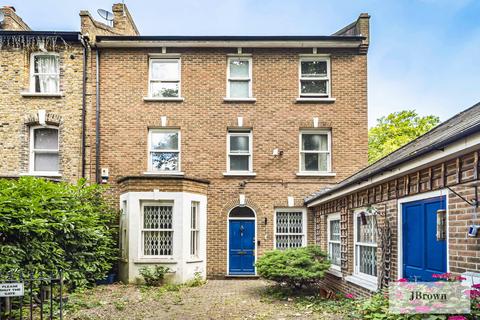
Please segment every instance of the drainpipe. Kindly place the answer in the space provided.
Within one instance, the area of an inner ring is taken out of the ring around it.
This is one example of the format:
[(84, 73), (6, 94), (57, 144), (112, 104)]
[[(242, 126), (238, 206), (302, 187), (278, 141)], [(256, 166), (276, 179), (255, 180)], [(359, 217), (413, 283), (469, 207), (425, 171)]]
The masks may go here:
[(100, 84), (99, 78), (100, 56), (99, 49), (97, 46), (96, 51), (96, 138), (95, 145), (96, 143), (95, 168), (95, 177), (96, 183), (100, 183), (102, 181), (99, 179), (100, 175), (100, 137), (100, 95), (99, 82)]
[(88, 52), (87, 47), (88, 45), (86, 41), (84, 36), (79, 36), (83, 47), (83, 67), (82, 90), (82, 146), (81, 173), (81, 177), (85, 179), (86, 165), (86, 92), (87, 70), (87, 56)]

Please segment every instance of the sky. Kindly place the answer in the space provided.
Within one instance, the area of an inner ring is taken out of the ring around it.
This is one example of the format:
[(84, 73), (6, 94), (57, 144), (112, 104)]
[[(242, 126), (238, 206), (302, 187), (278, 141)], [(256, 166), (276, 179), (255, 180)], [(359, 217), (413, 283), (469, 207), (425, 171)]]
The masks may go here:
[[(415, 110), (421, 115), (437, 115), (443, 121), (480, 101), (480, 0), (281, 0), (125, 0), (141, 35), (330, 35), (355, 20), (361, 12), (370, 13), (371, 41), (368, 56), (368, 85), (369, 125), (373, 126), (378, 118), (392, 112), (404, 110)], [(87, 9), (98, 19), (96, 11), (100, 8), (111, 10), (112, 0), (4, 0), (3, 5), (13, 5), (21, 17), (35, 30), (79, 31), (80, 25), (78, 11)]]

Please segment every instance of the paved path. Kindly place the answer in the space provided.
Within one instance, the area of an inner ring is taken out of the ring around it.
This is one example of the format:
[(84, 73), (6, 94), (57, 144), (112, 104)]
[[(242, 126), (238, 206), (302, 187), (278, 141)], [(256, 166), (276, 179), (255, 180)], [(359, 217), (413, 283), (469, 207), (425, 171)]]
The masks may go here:
[(313, 319), (317, 317), (309, 311), (298, 310), (291, 301), (274, 301), (264, 294), (267, 283), (261, 280), (209, 280), (204, 286), (193, 288), (184, 288), (176, 292), (166, 292), (158, 295), (158, 289), (144, 291), (134, 286), (117, 285), (98, 287), (92, 292), (85, 294), (85, 298), (100, 300), (91, 307), (83, 309), (68, 317), (68, 319), (191, 319), (222, 319), (226, 320), (235, 319)]

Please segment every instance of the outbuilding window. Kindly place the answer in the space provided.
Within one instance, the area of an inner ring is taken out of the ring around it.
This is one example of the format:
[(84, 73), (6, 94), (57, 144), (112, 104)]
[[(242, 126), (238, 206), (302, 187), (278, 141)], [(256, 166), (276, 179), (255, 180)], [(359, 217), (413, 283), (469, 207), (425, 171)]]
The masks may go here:
[(341, 265), (341, 252), (340, 223), (340, 214), (330, 214), (327, 218), (328, 252), (329, 257), (332, 263), (331, 268), (339, 270)]
[(30, 91), (34, 93), (58, 93), (60, 88), (59, 83), (60, 77), (59, 58), (58, 54), (54, 53), (34, 53), (31, 55), (30, 78), (31, 76), (30, 85)]
[(180, 171), (180, 130), (149, 129), (149, 172), (176, 172)]
[(153, 58), (150, 59), (149, 82), (149, 97), (154, 98), (177, 98), (181, 96), (180, 63), (180, 59), (163, 59)]
[(373, 282), (376, 282), (377, 272), (377, 243), (376, 220), (374, 215), (363, 211), (354, 212), (354, 253), (355, 257), (354, 274), (364, 278)]
[(45, 175), (57, 174), (59, 170), (59, 139), (58, 128), (49, 126), (45, 127), (32, 127), (30, 130), (30, 172), (37, 174), (47, 174)]

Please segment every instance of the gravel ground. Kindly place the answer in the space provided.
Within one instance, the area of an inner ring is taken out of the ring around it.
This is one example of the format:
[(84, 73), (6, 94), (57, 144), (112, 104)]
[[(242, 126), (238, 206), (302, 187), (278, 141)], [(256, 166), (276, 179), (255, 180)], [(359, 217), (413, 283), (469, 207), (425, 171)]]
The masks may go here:
[(163, 291), (157, 288), (141, 288), (131, 285), (124, 285), (118, 284), (98, 287), (70, 297), (70, 305), (75, 305), (76, 307), (66, 311), (66, 319), (86, 320), (91, 319), (205, 319), (285, 319), (320, 319), (310, 311), (298, 310), (293, 302), (273, 300), (264, 294), (269, 283), (262, 280), (210, 280), (202, 287), (182, 288), (177, 291)]

